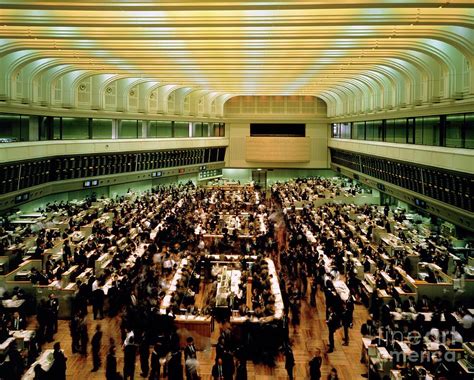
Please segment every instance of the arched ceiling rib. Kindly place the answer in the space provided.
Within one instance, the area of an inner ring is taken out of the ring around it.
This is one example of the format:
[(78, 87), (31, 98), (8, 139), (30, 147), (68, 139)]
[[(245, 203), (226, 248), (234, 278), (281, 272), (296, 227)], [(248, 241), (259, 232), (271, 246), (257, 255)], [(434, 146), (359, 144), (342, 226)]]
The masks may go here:
[[(474, 7), (472, 1), (409, 1), (343, 0), (329, 4), (325, 1), (296, 0), (250, 1), (155, 1), (147, 0), (99, 1), (52, 1), (4, 0), (0, 6), (0, 98), (15, 99), (12, 82), (22, 69), (26, 75), (45, 76), (45, 83), (52, 83), (61, 75), (75, 76), (70, 72), (101, 74), (103, 82), (95, 88), (102, 92), (106, 89), (106, 78), (146, 78), (142, 81), (195, 90), (192, 107), (196, 108), (198, 94), (208, 97), (203, 108), (208, 109), (213, 97), (241, 95), (318, 95), (328, 103), (347, 102), (345, 107), (333, 105), (327, 109), (350, 109), (354, 112), (366, 112), (353, 107), (361, 93), (371, 97), (370, 102), (373, 107), (402, 104), (452, 96), (470, 98), (474, 96), (473, 64), (474, 60)], [(34, 92), (25, 88), (22, 101)], [(448, 83), (431, 85), (444, 77)], [(466, 61), (470, 64), (470, 72), (463, 70)], [(151, 85), (146, 85), (146, 97), (150, 94)], [(33, 81), (29, 78), (22, 86), (29, 86)], [(400, 91), (404, 83), (411, 91)], [(420, 89), (424, 85), (429, 93)]]

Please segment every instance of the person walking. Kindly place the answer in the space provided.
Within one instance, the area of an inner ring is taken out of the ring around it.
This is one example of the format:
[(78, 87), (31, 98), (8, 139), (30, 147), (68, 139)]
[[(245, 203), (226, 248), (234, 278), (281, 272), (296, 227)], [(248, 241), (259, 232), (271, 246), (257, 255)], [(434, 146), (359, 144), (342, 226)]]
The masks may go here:
[(339, 326), (339, 320), (332, 307), (331, 305), (328, 310), (328, 318), (326, 322), (328, 327), (329, 333), (329, 344), (328, 353), (332, 353), (334, 350), (334, 334)]
[(344, 333), (344, 334), (343, 341), (344, 339), (343, 345), (348, 347), (349, 343), (349, 334), (348, 330), (352, 324), (352, 315), (348, 307), (346, 306), (345, 306), (342, 313), (341, 320), (342, 325)]
[(100, 352), (102, 336), (101, 326), (97, 324), (96, 329), (96, 330), (92, 338), (91, 343), (92, 352), (93, 364), (93, 368), (90, 372), (95, 372), (100, 368), (101, 364)]
[(151, 354), (151, 367), (150, 371), (149, 380), (157, 380), (160, 378), (161, 370), (160, 356), (161, 352), (160, 344), (156, 343)]
[(124, 361), (123, 376), (124, 380), (128, 379), (133, 380), (135, 372), (135, 363), (136, 359), (137, 347), (133, 336), (131, 336), (128, 341), (124, 348)]
[(292, 349), (289, 346), (285, 352), (285, 368), (288, 374), (288, 376), (289, 380), (293, 380), (293, 370), (295, 365), (295, 361)]
[(86, 357), (87, 355), (87, 345), (89, 341), (88, 329), (87, 324), (87, 319), (86, 315), (83, 315), (80, 322), (79, 326), (80, 346), (80, 354)]
[(312, 307), (316, 307), (316, 303), (317, 287), (317, 282), (315, 277), (313, 277), (311, 281), (310, 301), (310, 306)]
[(309, 366), (310, 380), (320, 380), (321, 376), (321, 367), (322, 363), (321, 350), (317, 349), (314, 356), (313, 357), (309, 362)]
[(118, 380), (117, 365), (116, 353), (116, 349), (115, 345), (112, 345), (109, 350), (106, 360), (106, 380)]
[(139, 346), (139, 352), (140, 360), (141, 372), (140, 376), (145, 377), (147, 377), (149, 373), (149, 367), (150, 347), (149, 342), (147, 334), (144, 331), (141, 336), (141, 338)]

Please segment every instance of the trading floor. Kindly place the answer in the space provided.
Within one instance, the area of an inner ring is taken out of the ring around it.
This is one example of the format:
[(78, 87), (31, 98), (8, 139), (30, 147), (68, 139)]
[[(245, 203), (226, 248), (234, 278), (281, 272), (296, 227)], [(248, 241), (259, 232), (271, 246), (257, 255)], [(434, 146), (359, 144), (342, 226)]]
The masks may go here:
[[(344, 176), (298, 178), (276, 183), (265, 191), (253, 183), (244, 184), (231, 180), (214, 180), (204, 187), (191, 182), (157, 187), (142, 193), (130, 191), (121, 196), (48, 203), (29, 214), (20, 210), (4, 221), (2, 249), (11, 269), (3, 283), (3, 376), (35, 378), (38, 372), (50, 377), (77, 376), (118, 378), (119, 374), (171, 379), (207, 377), (241, 378), (312, 378), (337, 376), (341, 378), (408, 378), (423, 373), (440, 378), (451, 372), (468, 379), (473, 316), (472, 240), (460, 230), (455, 237), (450, 224), (403, 207), (403, 203), (380, 205), (380, 193)], [(25, 359), (14, 358), (18, 351)]]
[(0, 380), (133, 379), (203, 380), (291, 379), (326, 380), (474, 380), (474, 0), (336, 1), (306, 0), (239, 1), (235, 0), (84, 0), (5, 0), (0, 2)]

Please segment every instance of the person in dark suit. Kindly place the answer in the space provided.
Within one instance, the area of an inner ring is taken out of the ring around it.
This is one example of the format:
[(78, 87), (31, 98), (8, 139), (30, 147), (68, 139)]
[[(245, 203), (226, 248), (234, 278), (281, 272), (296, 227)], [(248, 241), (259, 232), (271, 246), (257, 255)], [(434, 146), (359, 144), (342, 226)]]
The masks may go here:
[(148, 337), (144, 331), (141, 336), (141, 338), (139, 346), (139, 352), (140, 360), (141, 372), (140, 376), (145, 377), (147, 377), (149, 372), (149, 362), (150, 350)]
[(341, 320), (344, 332), (344, 341), (343, 345), (348, 347), (349, 343), (349, 334), (348, 330), (352, 324), (352, 314), (348, 306), (346, 304), (342, 312)]
[(93, 336), (91, 342), (92, 349), (93, 367), (92, 372), (94, 372), (98, 370), (101, 365), (100, 353), (102, 334), (101, 327), (102, 326), (98, 325), (96, 327), (96, 331)]
[(186, 339), (187, 343), (186, 347), (184, 349), (184, 355), (186, 361), (188, 358), (192, 358), (194, 359), (197, 357), (196, 350), (193, 339), (192, 337), (189, 337)]
[(246, 360), (244, 359), (238, 359), (237, 362), (236, 371), (236, 375), (235, 380), (247, 380), (248, 376), (247, 373)]
[(222, 358), (218, 358), (215, 364), (213, 365), (211, 374), (214, 380), (224, 380), (224, 368)]
[(151, 368), (149, 378), (149, 380), (157, 380), (160, 378), (161, 370), (160, 356), (161, 352), (160, 344), (158, 342), (156, 345), (155, 343), (153, 350), (151, 354)]
[(55, 296), (54, 294), (50, 294), (49, 296), (48, 305), (49, 310), (50, 308), (50, 313), (52, 317), (52, 321), (50, 322), (52, 326), (52, 331), (53, 333), (57, 333), (58, 329), (58, 321), (59, 305), (59, 301)]
[(104, 301), (104, 292), (99, 286), (92, 294), (92, 302), (94, 319), (103, 319), (104, 315), (103, 309)]
[(117, 368), (116, 349), (115, 345), (114, 345), (110, 347), (109, 352), (106, 359), (106, 380), (116, 380), (118, 379)]
[(295, 361), (292, 349), (289, 346), (285, 352), (285, 368), (287, 371), (289, 380), (293, 380), (293, 370), (295, 365)]
[(332, 353), (334, 349), (334, 334), (339, 326), (339, 321), (336, 315), (332, 306), (331, 305), (328, 309), (328, 318), (326, 322), (328, 327), (329, 333), (329, 344), (328, 353)]
[(137, 346), (135, 345), (135, 341), (132, 335), (129, 339), (128, 344), (125, 345), (124, 350), (124, 363), (123, 374), (124, 380), (131, 379), (129, 380), (134, 380), (135, 366), (136, 356), (137, 350)]
[(321, 350), (317, 349), (313, 358), (310, 360), (309, 365), (310, 380), (320, 380), (321, 376), (321, 367), (322, 363)]
[(109, 317), (113, 317), (117, 315), (119, 308), (119, 292), (118, 290), (116, 281), (113, 281), (112, 284), (107, 293), (107, 296), (109, 300), (109, 309), (108, 311)]
[[(64, 354), (60, 347), (60, 343), (56, 342), (53, 347), (54, 347), (53, 356), (54, 360), (51, 369), (50, 368), (51, 374), (51, 378), (58, 380), (66, 380), (66, 363), (67, 359)], [(49, 378), (49, 373), (48, 376)]]
[(11, 322), (11, 328), (14, 330), (21, 330), (25, 329), (26, 325), (25, 319), (20, 316), (19, 312), (15, 311), (13, 314), (13, 316)]
[(181, 351), (177, 350), (173, 352), (172, 352), (170, 360), (168, 362), (168, 379), (178, 380), (182, 380), (183, 379), (182, 370), (181, 355)]
[[(40, 364), (36, 364), (34, 368), (34, 380), (46, 380), (48, 379), (48, 375), (46, 371), (43, 370)], [(0, 373), (0, 378), (2, 378), (1, 375)]]

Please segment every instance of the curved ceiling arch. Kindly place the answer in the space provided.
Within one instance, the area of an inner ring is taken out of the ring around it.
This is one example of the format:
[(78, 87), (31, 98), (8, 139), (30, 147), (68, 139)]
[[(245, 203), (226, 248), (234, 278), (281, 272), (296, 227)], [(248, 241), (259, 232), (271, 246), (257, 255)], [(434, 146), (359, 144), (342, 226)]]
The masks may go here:
[[(101, 108), (104, 98), (104, 81), (115, 77), (128, 91), (121, 94), (120, 107), (126, 111), (132, 77), (139, 87), (138, 107), (147, 113), (149, 94), (157, 89), (162, 98), (174, 91), (177, 96), (175, 105), (181, 113), (187, 93), (195, 93), (190, 99), (193, 114), (198, 104), (208, 113), (214, 101), (224, 99), (223, 95), (308, 95), (323, 98), (333, 112), (373, 109), (408, 104), (429, 103), (433, 100), (449, 102), (458, 99), (474, 102), (474, 8), (471, 1), (399, 1), (351, 0), (331, 4), (321, 1), (295, 0), (244, 2), (214, 1), (207, 3), (184, 0), (172, 0), (165, 2), (137, 2), (133, 0), (92, 2), (8, 0), (2, 6), (0, 17), (0, 97), (15, 102), (42, 101), (51, 105), (77, 107), (69, 85), (77, 86), (79, 78), (91, 78), (94, 84), (93, 106)], [(54, 95), (48, 86), (61, 79), (62, 90)], [(157, 112), (167, 112), (166, 100), (156, 101)], [(39, 82), (42, 91), (33, 91)], [(59, 93), (64, 98), (55, 100)]]

